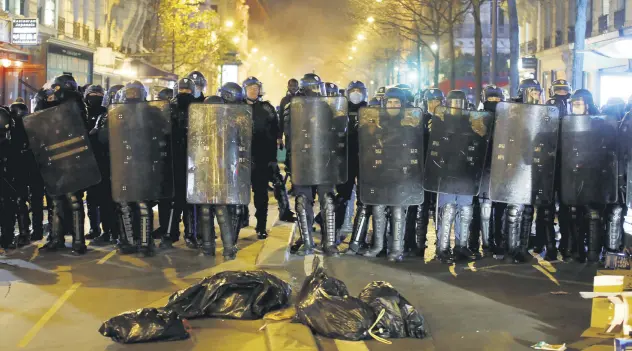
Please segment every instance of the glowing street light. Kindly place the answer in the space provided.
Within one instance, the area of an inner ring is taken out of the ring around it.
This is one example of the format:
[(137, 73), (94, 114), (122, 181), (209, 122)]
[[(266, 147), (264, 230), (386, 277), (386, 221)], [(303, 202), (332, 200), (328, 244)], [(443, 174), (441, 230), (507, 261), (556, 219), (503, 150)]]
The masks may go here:
[(375, 22), (375, 20), (373, 16), (371, 16), (367, 18), (367, 22), (370, 23), (370, 24)]
[(253, 53), (257, 53), (258, 52), (258, 48), (256, 47), (255, 47), (251, 49), (252, 54)]
[(269, 67), (273, 68), (275, 66), (273, 65), (275, 64), (271, 63), (270, 62)]
[(236, 37), (233, 37), (232, 41), (234, 42), (232, 43), (238, 44), (240, 42), (240, 38), (238, 36), (234, 36)]
[(364, 34), (362, 33), (361, 33), (357, 35), (357, 39), (361, 41), (365, 40), (366, 38)]
[(234, 22), (232, 20), (229, 20), (225, 21), (225, 27), (230, 28), (232, 28), (234, 26)]
[(374, 85), (375, 83), (372, 79), (370, 82), (371, 85)]
[(354, 52), (358, 51), (357, 50), (357, 47), (354, 46), (350, 49)]
[(433, 42), (430, 47), (433, 52), (436, 52), (438, 50), (438, 46), (436, 42)]
[(376, 0), (376, 2), (381, 3), (383, 1), (381, 0)]
[(348, 56), (348, 60), (353, 60), (353, 56)]
[(264, 62), (267, 61), (267, 56), (263, 56), (262, 59)]
[(395, 67), (394, 69), (396, 72), (399, 71), (399, 67)]

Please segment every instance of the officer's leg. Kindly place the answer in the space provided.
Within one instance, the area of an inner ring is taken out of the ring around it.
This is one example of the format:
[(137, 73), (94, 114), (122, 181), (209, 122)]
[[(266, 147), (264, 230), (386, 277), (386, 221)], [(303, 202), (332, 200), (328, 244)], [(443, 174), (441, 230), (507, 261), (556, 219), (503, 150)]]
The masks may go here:
[(242, 228), (244, 212), (244, 209), (247, 208), (247, 205), (232, 205), (227, 208), (231, 213), (231, 217), (233, 229), (235, 234), (234, 237), (234, 244), (237, 245), (237, 243), (240, 231)]
[(118, 217), (119, 231), (120, 233), (118, 246), (120, 253), (124, 254), (128, 254), (137, 252), (138, 246), (135, 240), (134, 235), (133, 220), (132, 207), (127, 203), (119, 203), (117, 206)]
[(399, 206), (392, 206), (391, 209), (391, 217), (392, 241), (392, 245), (389, 251), (388, 256), (388, 260), (392, 262), (400, 262), (403, 260), (404, 246), (404, 236), (406, 216), (406, 208)]
[(30, 203), (32, 215), (32, 224), (33, 230), (31, 234), (31, 240), (42, 240), (44, 231), (43, 226), (44, 205), (43, 207), (44, 191), (44, 184), (36, 165), (32, 166), (36, 168), (30, 171), (30, 181), (29, 185), (30, 195)]
[(0, 194), (0, 248), (4, 249), (8, 249), (11, 247), (14, 240), (14, 235), (16, 212), (16, 208), (15, 199), (6, 195), (8, 194)]
[[(357, 196), (356, 194), (355, 185), (350, 199), (347, 203), (346, 208), (343, 224), (340, 230), (342, 235), (346, 236), (346, 234), (353, 232), (353, 224), (354, 204), (356, 201)], [(341, 240), (344, 241), (344, 239)]]
[(159, 201), (158, 206), (159, 228), (156, 230), (158, 235), (162, 238), (168, 230), (170, 220), (172, 216), (172, 199), (164, 199)]
[(557, 260), (557, 250), (555, 236), (554, 220), (555, 210), (554, 205), (539, 206), (536, 221), (536, 232), (540, 229), (540, 238), (536, 237), (539, 243), (537, 247), (541, 246), (540, 240), (543, 240), (546, 250), (545, 259), (548, 261), (553, 261)]
[(469, 237), (470, 233), (470, 227), (473, 220), (473, 212), (472, 197), (457, 196), (457, 206), (458, 204), (457, 215), (455, 221), (455, 236), (456, 242), (454, 250), (454, 255), (456, 259), (463, 260), (474, 260), (478, 258), (468, 247), (470, 243)]
[(404, 239), (404, 251), (406, 256), (413, 256), (417, 254), (417, 244), (415, 235), (416, 225), (416, 220), (418, 209), (418, 205), (417, 205), (407, 207), (406, 216), (405, 230)]
[[(300, 237), (300, 246), (294, 251), (300, 255), (309, 255), (313, 254), (314, 248), (314, 244), (312, 235), (313, 215), (313, 209), (312, 204), (313, 200), (311, 187), (307, 186), (295, 186), (296, 199), (295, 202), (295, 209)], [(296, 247), (298, 243), (294, 245)]]
[(224, 205), (216, 205), (215, 210), (220, 230), (222, 240), (223, 248), (223, 255), (225, 260), (232, 260), (236, 258), (237, 249), (234, 244), (235, 243), (233, 222), (232, 222), (228, 206)]
[(586, 246), (588, 230), (588, 222), (585, 217), (587, 213), (586, 207), (582, 206), (574, 206), (570, 208), (571, 216), (571, 225), (573, 248), (575, 257), (578, 261), (582, 263), (586, 262)]
[(319, 197), (325, 200), (320, 202), (324, 204), (324, 210), (321, 206), (321, 211), (324, 215), (324, 232), (322, 245), (324, 254), (328, 256), (337, 256), (339, 253), (337, 246), (336, 225), (336, 211), (333, 193), (329, 192), (323, 194), (319, 189)]
[(256, 168), (251, 177), (254, 196), (254, 203), (256, 211), (255, 215), (257, 222), (255, 230), (257, 234), (258, 239), (265, 239), (268, 235), (266, 230), (267, 226), (268, 204), (269, 200), (267, 186), (268, 188), (269, 169), (266, 164)]
[(84, 227), (85, 215), (82, 197), (83, 193), (79, 192), (80, 193), (69, 194), (68, 197), (70, 203), (72, 214), (73, 234), (73, 238), (72, 249), (74, 254), (85, 254), (87, 250), (85, 243)]
[(473, 216), (472, 221), (470, 225), (469, 232), (469, 238), (468, 247), (471, 252), (475, 255), (477, 259), (481, 258), (480, 249), (481, 245), (479, 241), (480, 237), (481, 229), (481, 203), (483, 200), (483, 198), (477, 196), (473, 198), (472, 206), (473, 210)]
[[(533, 213), (533, 208), (529, 206), (524, 206), (517, 204), (509, 204), (506, 209), (504, 229), (507, 233), (508, 241), (508, 249), (514, 263), (527, 262), (529, 253), (526, 250), (528, 243), (528, 238), (531, 226), (529, 220), (532, 219)], [(521, 224), (525, 224), (529, 228), (524, 228)], [(531, 212), (524, 215), (523, 212)]]
[(493, 239), (491, 234), (492, 226), (491, 220), (492, 214), (492, 204), (491, 200), (487, 199), (479, 198), (480, 206), (480, 223), (483, 254), (484, 257), (491, 257), (494, 251), (495, 247), (495, 243)]
[(506, 225), (507, 204), (499, 202), (493, 202), (492, 204), (494, 228), (493, 233), (494, 237), (491, 239), (495, 241), (495, 250), (494, 252), (495, 258), (502, 260), (508, 250), (508, 243), (509, 239)]
[(361, 202), (358, 202), (356, 214), (353, 225), (352, 237), (350, 243), (347, 253), (352, 255), (359, 254), (363, 245), (365, 244), (366, 237), (368, 229), (368, 224), (371, 209), (370, 206), (362, 204)]
[(364, 253), (364, 257), (376, 257), (384, 251), (385, 247), (384, 242), (386, 231), (386, 205), (373, 205), (372, 208), (373, 234), (373, 241), (371, 249)]
[(100, 226), (99, 209), (99, 205), (98, 192), (97, 187), (100, 185), (98, 184), (87, 189), (86, 193), (87, 211), (87, 215), (89, 220), (90, 228), (89, 232), (86, 236), (87, 239), (95, 239), (100, 236), (101, 232)]
[[(214, 226), (213, 214), (214, 210), (212, 205), (198, 205), (199, 211), (199, 223), (198, 234), (200, 234), (202, 240), (201, 249), (203, 254), (207, 256), (215, 256), (215, 248), (216, 250), (215, 241), (216, 237)], [(197, 243), (196, 246), (192, 248), (197, 248)]]
[(283, 178), (278, 164), (275, 162), (271, 163), (272, 173), (272, 180), (274, 191), (274, 195), (277, 201), (279, 210), (279, 220), (287, 222), (295, 222), (294, 214), (290, 208), (290, 204), (289, 199)]
[(610, 252), (619, 252), (621, 248), (622, 227), (623, 209), (620, 204), (614, 204), (609, 207), (608, 212), (608, 216), (606, 226), (607, 238), (606, 245), (606, 249)]
[(587, 206), (585, 216), (586, 214), (587, 227), (588, 239), (588, 243), (587, 258), (589, 262), (598, 262), (602, 249), (602, 245), (603, 229), (601, 221), (601, 216), (599, 211), (596, 206)]
[(147, 202), (139, 202), (140, 224), (140, 251), (145, 257), (150, 257), (155, 255), (155, 249), (154, 240), (152, 235), (153, 227), (153, 212), (151, 204)]
[(562, 260), (567, 261), (572, 258), (573, 244), (572, 239), (571, 222), (571, 208), (563, 204), (560, 204), (559, 209), (558, 217), (561, 237), (560, 242), (559, 249), (562, 255)]
[(48, 203), (49, 209), (53, 216), (49, 216), (51, 222), (51, 232), (48, 241), (42, 248), (47, 251), (55, 251), (58, 249), (65, 247), (64, 232), (63, 224), (65, 196), (60, 196), (56, 197), (50, 197), (50, 202)]
[(455, 203), (449, 199), (447, 195), (443, 194), (439, 194), (438, 199), (439, 205), (438, 222), (438, 226), (436, 244), (436, 259), (443, 263), (451, 263), (455, 260), (450, 248), (450, 235), (453, 223), (456, 217), (457, 208)]
[(26, 203), (27, 199), (27, 193), (28, 191), (26, 185), (22, 188), (21, 196), (17, 197), (16, 201), (17, 221), (19, 233), (16, 242), (16, 247), (22, 247), (30, 243), (29, 218), (29, 212), (28, 207)]

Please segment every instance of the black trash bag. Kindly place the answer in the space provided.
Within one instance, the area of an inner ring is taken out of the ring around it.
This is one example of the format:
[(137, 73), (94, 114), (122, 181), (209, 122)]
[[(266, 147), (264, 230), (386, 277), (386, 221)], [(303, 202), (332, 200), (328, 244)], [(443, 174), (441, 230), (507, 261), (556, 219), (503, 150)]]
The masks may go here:
[(177, 313), (154, 308), (145, 308), (134, 311), (126, 312), (114, 317), (103, 323), (99, 329), (99, 333), (106, 337), (110, 337), (113, 341), (121, 343), (134, 343), (154, 341), (170, 341), (181, 340), (189, 338), (189, 334), (185, 327), (183, 321)]
[(291, 291), (291, 286), (277, 277), (263, 271), (225, 271), (206, 278), (195, 284), (171, 295), (165, 309), (176, 312), (184, 318), (197, 318), (204, 317), (251, 320), (260, 319), (267, 313), (288, 307)]
[(382, 281), (374, 281), (366, 286), (359, 295), (359, 299), (370, 305), (378, 317), (383, 309), (385, 314), (378, 321), (376, 325), (373, 329), (373, 334), (383, 338), (401, 338), (410, 337), (422, 339), (427, 335), (423, 316), (389, 283)]
[(328, 277), (323, 268), (319, 266), (319, 259), (314, 260), (314, 269), (311, 275), (307, 277), (301, 289), (297, 306), (296, 320), (312, 329), (315, 333), (330, 338), (355, 341), (369, 338), (369, 331), (375, 319), (375, 315), (371, 306), (357, 298), (349, 296), (347, 288), (343, 282), (334, 278)]

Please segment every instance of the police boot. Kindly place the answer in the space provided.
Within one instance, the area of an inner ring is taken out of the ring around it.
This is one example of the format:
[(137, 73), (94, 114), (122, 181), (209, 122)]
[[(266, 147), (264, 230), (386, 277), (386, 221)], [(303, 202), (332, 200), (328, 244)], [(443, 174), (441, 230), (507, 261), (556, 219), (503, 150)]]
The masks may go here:
[(234, 229), (229, 210), (227, 205), (223, 205), (219, 206), (216, 206), (215, 211), (216, 214), (223, 246), (223, 256), (225, 260), (234, 260), (236, 257), (237, 250), (234, 243), (235, 242), (234, 235)]
[(267, 224), (267, 209), (262, 211), (261, 210), (257, 210), (256, 215), (255, 213), (257, 223), (255, 229), (257, 236), (259, 240), (267, 239), (268, 235), (266, 228)]
[(247, 206), (239, 205), (233, 205), (227, 208), (230, 212), (234, 233), (234, 244), (236, 247), (238, 240), (239, 235), (242, 228), (243, 218), (242, 218), (244, 210)]
[[(197, 241), (197, 215), (198, 205), (187, 205), (187, 210), (183, 212), (184, 232), (184, 238), (188, 237), (191, 241), (191, 238), (196, 238), (195, 241)], [(177, 242), (177, 239), (172, 242)]]
[(588, 207), (586, 212), (587, 230), (588, 237), (587, 254), (587, 258), (588, 262), (598, 262), (601, 254), (602, 246), (601, 241), (603, 236), (601, 224), (601, 220), (599, 212), (596, 209)]
[(456, 217), (456, 205), (452, 203), (447, 203), (440, 209), (439, 218), (439, 225), (437, 233), (436, 250), (436, 259), (442, 263), (454, 263), (454, 257), (450, 248), (450, 235), (453, 223)]
[(323, 253), (327, 256), (338, 256), (340, 253), (337, 247), (335, 217), (336, 206), (335, 206), (333, 193), (328, 193), (324, 195), (325, 197), (325, 209), (321, 212), (325, 214), (324, 215), (325, 224), (322, 231), (323, 233)]
[(492, 257), (495, 251), (495, 247), (494, 242), (492, 239), (491, 230), (492, 228), (491, 223), (492, 207), (492, 203), (488, 201), (485, 201), (480, 204), (480, 221), (482, 249), (483, 253), (482, 257)]
[(494, 202), (492, 204), (492, 209), (493, 231), (491, 240), (496, 242), (497, 244), (494, 251), (494, 259), (503, 260), (508, 252), (509, 234), (508, 230), (507, 213), (506, 209), (508, 205), (504, 203)]
[(468, 247), (471, 252), (476, 256), (476, 260), (477, 259), (483, 258), (479, 250), (481, 246), (479, 240), (481, 236), (481, 221), (480, 216), (481, 206), (480, 201), (478, 197), (474, 197), (474, 200), (472, 205), (473, 211), (473, 217), (469, 229), (469, 236)]
[(250, 220), (249, 211), (249, 207), (246, 205), (241, 205), (240, 207), (242, 212), (241, 213), (241, 222), (240, 226), (241, 228), (245, 228), (249, 226), (249, 218)]
[(619, 252), (621, 245), (622, 223), (623, 210), (620, 204), (615, 204), (611, 206), (608, 215), (608, 219), (606, 228), (607, 236), (606, 248), (608, 252)]
[[(198, 231), (201, 235), (202, 240), (201, 249), (202, 253), (206, 256), (215, 256), (215, 252), (216, 248), (215, 243), (215, 234), (213, 216), (213, 211), (211, 205), (199, 205), (200, 212), (199, 225)], [(193, 248), (197, 248), (197, 240), (194, 244)], [(186, 246), (189, 246), (188, 242)]]
[(140, 236), (139, 250), (142, 255), (146, 257), (151, 257), (155, 255), (155, 248), (153, 236), (151, 235), (153, 228), (153, 212), (151, 206), (146, 202), (139, 202), (140, 218)]
[(26, 206), (25, 200), (19, 199), (17, 201), (18, 204), (17, 221), (19, 233), (16, 239), (16, 247), (20, 248), (29, 244), (30, 244), (29, 218), (28, 208)]
[(286, 188), (281, 174), (278, 165), (273, 168), (273, 176), (274, 196), (277, 201), (279, 210), (279, 220), (286, 222), (295, 222), (295, 217), (294, 213), (290, 210), (290, 204)]
[(387, 222), (385, 213), (386, 205), (373, 205), (372, 211), (373, 231), (373, 240), (372, 247), (362, 255), (368, 257), (376, 257), (382, 253), (384, 249), (384, 242), (386, 231)]
[(555, 210), (554, 206), (545, 206), (538, 215), (542, 214), (542, 218), (540, 220), (539, 218), (535, 221), (542, 221), (541, 226), (542, 234), (537, 234), (542, 236), (546, 250), (544, 259), (548, 261), (553, 261), (557, 260), (557, 250), (555, 236), (554, 220)]
[(85, 242), (84, 229), (85, 214), (83, 208), (83, 201), (79, 195), (71, 195), (70, 198), (72, 212), (73, 230), (73, 241), (72, 246), (73, 254), (80, 255), (86, 253), (87, 249)]
[(405, 217), (406, 219), (404, 207), (393, 207), (391, 214), (391, 225), (393, 237), (391, 242), (391, 246), (388, 255), (388, 260), (391, 262), (399, 262), (403, 261), (404, 247)]
[(573, 238), (574, 234), (571, 228), (576, 227), (575, 223), (571, 223), (571, 217), (573, 221), (577, 220), (575, 208), (560, 204), (559, 213), (558, 217), (559, 219), (561, 239), (560, 238), (559, 250), (562, 256), (562, 260), (566, 262), (572, 260), (572, 256), (574, 245)]
[(460, 209), (458, 216), (460, 217), (459, 226), (460, 235), (459, 240), (456, 244), (454, 251), (454, 255), (456, 260), (476, 260), (478, 257), (468, 248), (469, 242), (470, 244), (469, 237), (470, 233), (469, 229), (473, 219), (473, 205), (462, 205)]
[(368, 228), (369, 212), (369, 206), (359, 203), (357, 209), (355, 218), (353, 226), (352, 237), (346, 254), (354, 255), (359, 254), (365, 242)]
[(296, 250), (297, 254), (302, 256), (307, 255), (313, 255), (314, 251), (314, 244), (312, 234), (311, 232), (312, 224), (308, 217), (307, 210), (307, 200), (304, 195), (300, 195), (296, 197), (295, 204), (295, 210), (297, 215), (298, 227), (301, 237), (300, 241), (302, 242), (300, 248)]
[(520, 226), (518, 231), (519, 235), (518, 243), (517, 247), (513, 251), (513, 263), (523, 263), (527, 262), (532, 259), (532, 257), (528, 250), (529, 246), (529, 241), (531, 234), (532, 225), (534, 208), (530, 205), (525, 205), (522, 212), (521, 216), (519, 219)]
[(101, 233), (100, 226), (99, 211), (99, 207), (95, 204), (93, 199), (89, 199), (93, 201), (87, 201), (87, 213), (89, 221), (90, 227), (89, 233), (86, 235), (86, 239), (91, 239), (89, 240), (95, 239), (99, 237)]
[(118, 241), (118, 249), (121, 254), (127, 254), (136, 253), (138, 250), (138, 246), (134, 238), (133, 217), (132, 214), (132, 210), (129, 204), (125, 203), (121, 203), (117, 206), (119, 206), (118, 222), (120, 235)]
[(508, 258), (512, 258), (518, 254), (520, 250), (520, 222), (522, 213), (521, 212), (521, 205), (508, 205), (505, 210), (503, 222), (503, 232), (507, 233), (503, 235), (507, 238), (507, 248)]

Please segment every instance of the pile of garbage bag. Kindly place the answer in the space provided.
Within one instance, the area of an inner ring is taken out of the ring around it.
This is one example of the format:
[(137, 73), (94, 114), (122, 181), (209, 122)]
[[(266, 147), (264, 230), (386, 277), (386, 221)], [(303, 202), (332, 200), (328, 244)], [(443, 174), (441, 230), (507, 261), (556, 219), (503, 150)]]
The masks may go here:
[(263, 318), (266, 313), (276, 311), (288, 307), (291, 294), (291, 287), (287, 283), (273, 275), (263, 271), (225, 271), (203, 279), (199, 282), (189, 287), (174, 293), (164, 307), (159, 309), (149, 308), (124, 313), (114, 317), (103, 323), (99, 330), (102, 335), (121, 343), (132, 343), (154, 341), (168, 341), (185, 339), (189, 337), (183, 318), (202, 318), (200, 317), (255, 320)]
[(357, 298), (350, 295), (346, 286), (342, 281), (327, 275), (317, 258), (314, 262), (313, 272), (304, 282), (298, 297), (296, 320), (312, 329), (315, 333), (330, 338), (355, 341), (366, 339), (401, 338), (407, 337), (424, 338), (427, 334), (423, 317), (393, 286), (385, 282), (372, 282), (365, 287)]

